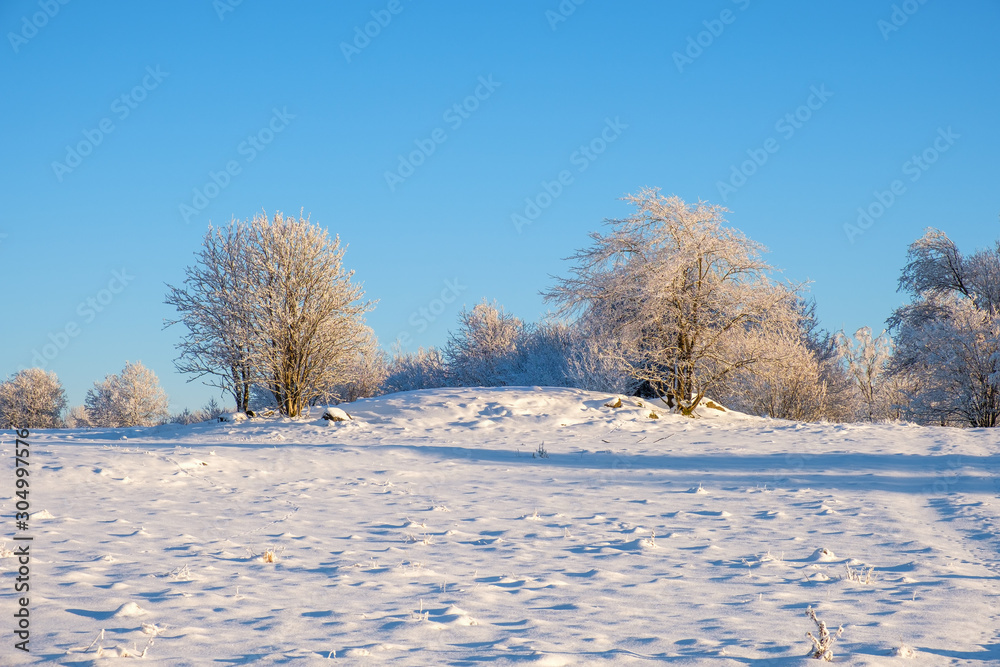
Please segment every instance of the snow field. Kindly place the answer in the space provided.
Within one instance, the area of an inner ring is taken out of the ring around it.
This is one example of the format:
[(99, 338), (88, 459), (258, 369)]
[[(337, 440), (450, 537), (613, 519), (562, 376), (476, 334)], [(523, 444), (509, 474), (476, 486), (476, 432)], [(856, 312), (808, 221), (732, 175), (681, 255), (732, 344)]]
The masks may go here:
[[(32, 655), (13, 664), (103, 665), (127, 653), (163, 664), (540, 664), (806, 664), (809, 605), (831, 628), (846, 627), (833, 652), (841, 664), (986, 664), (1000, 659), (996, 604), (1000, 567), (997, 505), (1000, 432), (908, 426), (796, 424), (704, 409), (704, 419), (683, 419), (625, 397), (621, 409), (603, 407), (609, 396), (568, 389), (508, 388), (411, 391), (353, 403), (350, 422), (260, 420), (151, 428), (36, 432), (32, 442), (33, 519)], [(872, 581), (848, 574), (874, 568)], [(12, 457), (12, 442), (4, 439), (0, 453)], [(549, 458), (531, 457), (542, 442)]]

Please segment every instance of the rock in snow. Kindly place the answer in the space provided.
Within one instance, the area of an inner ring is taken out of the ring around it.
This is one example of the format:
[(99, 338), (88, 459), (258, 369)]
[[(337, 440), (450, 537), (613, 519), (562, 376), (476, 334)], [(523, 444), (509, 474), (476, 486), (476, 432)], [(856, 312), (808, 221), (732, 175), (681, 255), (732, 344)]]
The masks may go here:
[(344, 421), (349, 421), (353, 419), (347, 412), (339, 408), (333, 407), (327, 407), (323, 414), (323, 419), (325, 420), (337, 422)]

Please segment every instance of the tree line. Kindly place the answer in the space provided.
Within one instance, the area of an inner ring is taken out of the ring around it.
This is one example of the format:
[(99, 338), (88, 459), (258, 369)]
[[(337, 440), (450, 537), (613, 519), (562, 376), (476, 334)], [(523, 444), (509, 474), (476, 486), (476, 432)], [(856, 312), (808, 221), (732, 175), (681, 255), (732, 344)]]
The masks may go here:
[[(909, 301), (890, 315), (885, 331), (829, 332), (819, 327), (804, 285), (778, 280), (776, 269), (763, 259), (765, 248), (726, 224), (724, 208), (701, 202), (692, 205), (651, 188), (625, 197), (634, 212), (625, 218), (609, 220), (570, 259), (570, 271), (543, 294), (554, 309), (546, 320), (529, 324), (485, 300), (464, 311), (444, 347), (385, 353), (363, 317), (375, 307), (343, 264), (345, 246), (307, 218), (265, 214), (208, 230), (182, 285), (169, 286), (165, 300), (178, 314), (164, 324), (181, 329), (176, 369), (223, 391), (240, 412), (267, 409), (292, 418), (307, 412), (310, 405), (348, 401), (384, 393), (447, 386), (563, 386), (660, 398), (679, 413), (691, 415), (707, 397), (743, 412), (802, 421), (913, 421), (917, 423), (982, 427), (996, 426), (1000, 415), (1000, 243), (965, 256), (943, 232), (931, 228), (910, 246), (898, 285)], [(77, 425), (132, 426), (167, 421), (166, 398), (150, 370), (128, 363), (121, 373), (94, 384), (83, 407), (72, 410), (67, 421)], [(0, 422), (5, 427), (54, 428), (64, 423), (65, 397), (54, 373), (27, 368), (0, 385)], [(173, 416), (180, 422), (216, 417), (222, 410), (214, 403), (201, 411)]]

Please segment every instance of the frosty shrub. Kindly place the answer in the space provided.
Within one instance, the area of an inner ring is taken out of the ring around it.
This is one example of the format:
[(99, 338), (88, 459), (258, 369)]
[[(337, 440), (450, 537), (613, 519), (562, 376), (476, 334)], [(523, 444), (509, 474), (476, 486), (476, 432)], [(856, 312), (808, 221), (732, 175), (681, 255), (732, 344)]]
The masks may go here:
[(571, 328), (563, 323), (544, 322), (539, 324), (529, 324), (522, 327), (515, 340), (511, 350), (499, 361), (497, 377), (498, 384), (505, 386), (572, 386), (569, 366), (574, 344), (574, 336)]
[(507, 385), (563, 386), (602, 392), (630, 394), (635, 392), (637, 384), (630, 376), (627, 367), (620, 362), (621, 356), (617, 351), (620, 347), (617, 341), (595, 329), (584, 329), (579, 323), (543, 322), (544, 323), (527, 325), (509, 365)]
[(817, 635), (813, 635), (811, 631), (805, 634), (811, 641), (813, 646), (809, 654), (812, 658), (828, 662), (833, 662), (833, 654), (832, 650), (833, 644), (843, 635), (843, 626), (839, 627), (836, 633), (830, 633), (825, 623), (819, 620), (814, 610), (810, 606), (805, 614), (817, 625)]
[(212, 396), (201, 411), (205, 421), (215, 421), (222, 415), (231, 411), (220, 405), (216, 399)]
[(647, 189), (624, 198), (637, 209), (631, 217), (608, 221), (608, 233), (591, 233), (592, 245), (575, 253), (571, 277), (563, 279), (545, 296), (558, 304), (562, 315), (577, 316), (584, 325), (596, 327), (618, 342), (618, 347), (610, 351), (636, 381), (643, 382), (683, 414), (692, 414), (699, 403), (738, 370), (757, 363), (770, 352), (759, 333), (766, 330), (773, 313), (786, 311), (795, 300), (795, 292), (769, 278), (771, 267), (760, 258), (764, 248), (735, 229), (724, 227), (723, 208), (702, 203), (690, 206), (677, 197), (662, 197), (656, 189)]
[(818, 328), (815, 317), (815, 304), (800, 299), (788, 310), (775, 309), (764, 328), (751, 334), (757, 344), (766, 348), (756, 363), (735, 370), (720, 387), (718, 398), (728, 407), (747, 413), (800, 421), (848, 421), (854, 418), (855, 393), (841, 361), (835, 338)]
[(204, 421), (199, 411), (191, 411), (189, 408), (185, 407), (181, 412), (170, 416), (163, 421), (166, 423), (171, 423), (184, 425), (188, 425)]
[(819, 360), (795, 332), (780, 332), (774, 331), (766, 336), (771, 356), (754, 365), (738, 370), (726, 384), (726, 388), (719, 397), (727, 407), (744, 412), (777, 418), (801, 421), (816, 421), (825, 418), (828, 399), (825, 385), (822, 380)]
[(434, 348), (405, 353), (397, 347), (388, 363), (386, 379), (383, 388), (384, 393), (449, 386), (557, 386), (618, 393), (632, 393), (637, 385), (615, 355), (607, 354), (618, 346), (614, 340), (595, 330), (582, 330), (578, 325), (554, 321), (526, 324), (497, 305), (484, 301), (460, 315), (458, 330), (450, 334), (449, 343), (444, 353)]
[(30, 368), (19, 371), (0, 385), (0, 429), (33, 429), (58, 428), (63, 427), (62, 414), (67, 404), (64, 390), (56, 374), (51, 371), (47, 372), (40, 368)]
[(943, 232), (931, 228), (909, 247), (908, 260), (899, 282), (899, 290), (910, 294), (911, 302), (897, 309), (888, 321), (895, 340), (895, 349), (888, 368), (908, 391), (907, 417), (921, 422), (986, 427), (997, 426), (1000, 421), (1000, 242), (993, 248), (965, 257)]
[(444, 364), (443, 356), (439, 350), (433, 347), (426, 349), (420, 348), (415, 352), (404, 352), (397, 346), (393, 351), (392, 356), (387, 365), (387, 375), (383, 385), (383, 393), (389, 393), (449, 386)]
[(375, 306), (363, 300), (363, 287), (352, 282), (353, 272), (342, 267), (345, 246), (309, 220), (276, 214), (272, 220), (261, 214), (248, 221), (234, 221), (226, 228), (209, 228), (195, 264), (187, 268), (183, 286), (170, 286), (165, 302), (175, 307), (180, 315), (166, 325), (183, 324), (187, 331), (178, 348), (181, 354), (175, 362), (179, 371), (189, 373), (233, 394), (238, 410), (248, 410), (254, 385), (269, 390), (281, 415), (297, 417), (305, 407), (357, 379), (358, 360), (374, 336), (362, 317)]
[(65, 426), (72, 429), (85, 428), (92, 426), (84, 406), (80, 405), (70, 408), (65, 419)]
[(553, 386), (586, 388), (598, 391), (622, 391), (633, 386), (622, 366), (600, 352), (615, 348), (611, 340), (583, 332), (578, 326), (556, 321), (544, 321), (540, 323), (525, 323), (494, 303), (489, 305), (485, 300), (470, 311), (461, 312), (458, 331), (451, 334), (445, 353), (445, 370), (451, 384), (463, 386)]
[(388, 369), (384, 354), (378, 346), (377, 341), (373, 335), (356, 350), (352, 363), (344, 374), (344, 381), (334, 386), (326, 396), (322, 397), (322, 401), (328, 403), (352, 402), (358, 399), (372, 397), (380, 394), (388, 374)]
[(506, 312), (502, 306), (488, 303), (485, 299), (470, 310), (464, 308), (459, 317), (460, 323), (457, 331), (451, 333), (444, 351), (444, 356), (447, 372), (453, 383), (460, 386), (505, 386), (518, 345), (524, 335), (525, 325), (520, 319)]
[(166, 421), (170, 423), (175, 423), (185, 425), (210, 421), (215, 421), (223, 414), (227, 412), (213, 397), (209, 401), (202, 409), (194, 411), (186, 408), (179, 413), (169, 417)]
[(121, 373), (108, 375), (104, 380), (95, 382), (93, 387), (86, 393), (85, 404), (88, 419), (94, 426), (112, 427), (151, 426), (164, 420), (168, 415), (168, 400), (166, 394), (160, 386), (157, 376), (139, 362), (133, 363), (127, 362)]
[(571, 328), (571, 345), (566, 364), (567, 386), (593, 391), (629, 395), (636, 393), (640, 384), (631, 375), (629, 365), (624, 362), (625, 356), (624, 346), (607, 333), (595, 328), (585, 328), (577, 324)]
[(858, 420), (873, 421), (897, 420), (901, 418), (908, 388), (904, 377), (889, 374), (889, 366), (894, 350), (894, 343), (886, 330), (875, 337), (869, 327), (861, 327), (851, 338), (842, 331), (836, 339), (847, 372), (858, 397), (858, 404), (854, 414)]

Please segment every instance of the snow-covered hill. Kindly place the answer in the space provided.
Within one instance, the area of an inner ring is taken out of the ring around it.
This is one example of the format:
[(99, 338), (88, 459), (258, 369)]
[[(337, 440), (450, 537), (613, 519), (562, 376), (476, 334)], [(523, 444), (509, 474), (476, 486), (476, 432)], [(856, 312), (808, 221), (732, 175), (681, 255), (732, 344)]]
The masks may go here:
[[(701, 419), (687, 419), (629, 397), (616, 409), (603, 406), (611, 396), (567, 389), (509, 388), (411, 391), (343, 406), (354, 421), (270, 420), (134, 429), (36, 432), (32, 438), (31, 656), (13, 651), (7, 612), (0, 664), (106, 664), (109, 657), (146, 652), (145, 660), (167, 665), (250, 664), (556, 665), (647, 664), (787, 665), (805, 662), (810, 605), (827, 624), (846, 628), (834, 651), (837, 663), (881, 665), (898, 663), (934, 665), (1000, 663), (999, 430), (961, 430), (898, 425), (819, 425), (773, 421), (705, 408)], [(2, 550), (4, 607), (10, 609), (16, 565), (10, 540)], [(13, 480), (13, 442), (7, 433), (0, 447), (8, 480)], [(12, 534), (13, 499), (2, 504)]]

